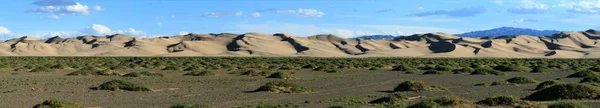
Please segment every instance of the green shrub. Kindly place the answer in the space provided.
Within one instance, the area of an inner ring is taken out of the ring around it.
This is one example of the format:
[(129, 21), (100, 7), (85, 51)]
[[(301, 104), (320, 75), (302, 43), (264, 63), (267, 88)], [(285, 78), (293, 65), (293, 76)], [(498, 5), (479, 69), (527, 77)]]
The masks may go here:
[(398, 102), (402, 102), (408, 100), (409, 97), (403, 94), (399, 93), (392, 93), (394, 94), (390, 94), (387, 96), (380, 98), (377, 99), (369, 102), (369, 103), (378, 104), (376, 103), (381, 103)]
[(281, 81), (271, 81), (255, 90), (254, 91), (256, 92), (265, 91), (277, 93), (301, 93), (314, 92), (311, 90), (306, 88), (292, 83)]
[(177, 103), (172, 105), (168, 108), (211, 108), (207, 105), (205, 104), (189, 104), (181, 103)]
[(445, 90), (447, 89), (442, 87), (436, 86), (430, 86), (424, 82), (420, 81), (405, 81), (394, 88), (394, 91), (430, 91), (441, 90)]
[(453, 67), (441, 65), (436, 65), (434, 70), (441, 71), (452, 71), (453, 69)]
[(520, 65), (499, 65), (492, 68), (495, 70), (507, 72), (530, 72), (532, 69), (528, 67)]
[(52, 71), (49, 67), (41, 66), (36, 68), (35, 68), (29, 71), (30, 72), (52, 72)]
[(254, 105), (248, 105), (236, 107), (233, 108), (287, 108), (292, 106), (287, 104), (282, 105), (278, 104), (258, 104)]
[(589, 106), (584, 104), (572, 101), (561, 101), (559, 102), (553, 103), (549, 105), (548, 104), (548, 108), (593, 108)]
[(540, 82), (536, 80), (528, 77), (515, 77), (505, 80), (510, 83), (517, 84), (530, 84)]
[(255, 69), (249, 69), (251, 70), (247, 70), (240, 75), (256, 76), (267, 76), (271, 74), (271, 72), (266, 70), (261, 70), (263, 71)]
[(184, 76), (214, 76), (215, 74), (211, 71), (194, 71), (184, 74)]
[(588, 69), (590, 70), (598, 72), (600, 72), (600, 65), (595, 65), (597, 66), (594, 66)]
[(337, 98), (332, 100), (333, 102), (338, 103), (345, 105), (362, 105), (367, 104), (369, 103), (364, 100), (360, 98), (347, 97), (343, 97), (341, 98)]
[(114, 90), (112, 91), (118, 90), (135, 91), (151, 91), (151, 89), (147, 87), (140, 85), (136, 83), (131, 82), (123, 80), (113, 80), (105, 82), (96, 88), (99, 90)]
[(600, 76), (589, 76), (587, 77), (586, 77), (581, 80), (580, 79), (580, 83), (600, 83)]
[(553, 80), (549, 80), (551, 81), (545, 81), (541, 83), (536, 86), (535, 90), (540, 90), (551, 86), (556, 84), (560, 84), (561, 82)]
[(430, 70), (426, 71), (422, 74), (425, 75), (430, 75), (431, 74), (440, 75), (444, 74), (440, 71), (434, 70)]
[(599, 76), (596, 72), (589, 70), (584, 70), (577, 72), (566, 77), (571, 78), (582, 78), (586, 77)]
[(85, 107), (76, 103), (74, 103), (63, 101), (52, 99), (48, 99), (50, 100), (47, 100), (40, 104), (35, 105), (33, 108), (85, 108)]
[(453, 70), (452, 72), (456, 73), (454, 74), (470, 73), (474, 72), (475, 70), (473, 68), (469, 67), (463, 67), (465, 68), (457, 69)]
[(500, 71), (495, 70), (490, 68), (477, 68), (470, 74), (473, 75), (490, 75), (488, 74), (497, 75), (506, 75), (506, 74)]
[(473, 103), (470, 101), (459, 97), (453, 96), (442, 96), (444, 97), (440, 97), (433, 99), (433, 101), (441, 106), (449, 106), (466, 105), (470, 105)]
[(69, 69), (69, 67), (63, 64), (57, 64), (50, 67), (52, 69)]
[(593, 86), (580, 84), (569, 83), (567, 84), (557, 84), (540, 90), (526, 97), (525, 99), (529, 100), (540, 101), (549, 101), (553, 100), (570, 99), (596, 99), (599, 97), (600, 93), (600, 89), (597, 89), (599, 88)]
[(324, 72), (331, 73), (340, 73), (341, 71), (337, 69), (327, 69), (323, 71), (326, 71)]
[(92, 75), (101, 76), (119, 76), (122, 74), (115, 72), (110, 71), (112, 70), (99, 70), (95, 68), (91, 67), (86, 67), (73, 72), (67, 74), (67, 76), (88, 76)]
[(474, 84), (474, 86), (489, 86), (489, 84), (487, 83), (476, 83), (478, 84)]
[(367, 70), (378, 70), (380, 69), (376, 67), (372, 67)]
[(295, 77), (293, 77), (291, 73), (285, 72), (277, 72), (272, 74), (266, 77), (269, 78), (273, 78), (288, 79), (295, 79)]
[(412, 105), (407, 107), (408, 108), (437, 108), (442, 106), (432, 100), (428, 99), (425, 100), (423, 100), (423, 101)]
[(181, 67), (177, 66), (167, 66), (161, 70), (167, 70), (176, 71), (180, 71), (181, 69)]
[(491, 86), (504, 85), (508, 84), (508, 82), (504, 81), (494, 81), (496, 82), (492, 82), (491, 85)]
[(535, 66), (535, 68), (534, 66), (530, 72), (535, 73), (541, 73), (552, 72), (550, 71), (552, 70), (547, 67), (539, 66)]
[(490, 97), (483, 100), (477, 102), (477, 104), (491, 106), (503, 106), (514, 105), (518, 104), (521, 100), (518, 98), (511, 96), (498, 96), (494, 97)]
[(394, 71), (399, 71), (410, 72), (414, 72), (418, 71), (417, 69), (411, 66), (405, 64), (401, 64), (403, 65), (396, 66), (391, 70)]
[(150, 76), (150, 77), (154, 76), (158, 77), (162, 77), (165, 75), (158, 73), (153, 73), (146, 71), (142, 72), (134, 72), (128, 73), (124, 75), (121, 76), (124, 77), (139, 77)]

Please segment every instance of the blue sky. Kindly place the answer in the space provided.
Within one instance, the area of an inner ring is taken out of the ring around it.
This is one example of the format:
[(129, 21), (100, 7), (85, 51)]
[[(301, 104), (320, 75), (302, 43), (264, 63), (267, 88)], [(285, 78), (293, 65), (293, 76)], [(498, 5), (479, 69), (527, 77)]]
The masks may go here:
[(376, 34), (407, 35), (418, 33), (436, 32), (457, 33), (495, 28), (503, 26), (571, 31), (577, 31), (600, 28), (600, 0), (422, 0), (418, 1), (414, 0), (0, 0), (0, 34), (2, 38), (26, 36), (34, 36), (42, 38), (58, 35), (65, 37), (84, 35), (104, 35), (117, 33), (147, 37), (182, 34), (190, 32), (197, 33), (219, 33), (223, 32), (242, 33), (251, 32), (274, 33), (284, 32), (302, 36), (321, 34), (334, 34), (345, 37)]

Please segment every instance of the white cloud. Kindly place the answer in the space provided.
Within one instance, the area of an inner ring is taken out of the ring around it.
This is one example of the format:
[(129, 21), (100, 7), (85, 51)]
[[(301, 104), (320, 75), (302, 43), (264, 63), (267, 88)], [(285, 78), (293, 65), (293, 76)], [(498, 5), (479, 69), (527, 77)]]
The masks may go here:
[(423, 7), (417, 7), (418, 10), (425, 10), (425, 8)]
[(493, 0), (494, 3), (498, 5), (503, 5), (504, 1), (503, 3), (503, 0)]
[(521, 18), (522, 19), (513, 20), (513, 23), (529, 23), (538, 22), (538, 20), (531, 19), (527, 19)]
[(103, 8), (99, 6), (95, 6), (94, 5), (93, 10), (98, 11), (102, 11), (103, 9)]
[(595, 2), (593, 1), (588, 1), (582, 0), (580, 1), (561, 1), (561, 3), (556, 5), (553, 5), (553, 7), (558, 7), (567, 9), (568, 12), (577, 13), (592, 14), (596, 14), (600, 13), (600, 0)]
[(0, 26), (0, 34), (7, 35), (7, 34), (11, 34), (11, 31), (7, 28), (3, 26)]
[(61, 17), (57, 15), (51, 15), (46, 18), (53, 19), (59, 19)]
[[(88, 15), (93, 11), (99, 11), (103, 10), (103, 8), (99, 6), (94, 6), (90, 11), (90, 7), (86, 5), (80, 4), (82, 3), (75, 2), (74, 4), (66, 5), (44, 5), (40, 7), (26, 10), (25, 12), (28, 13), (46, 13), (54, 15), (70, 15), (68, 14), (75, 15)], [(49, 0), (51, 1), (53, 0)]]
[(305, 9), (289, 10), (271, 9), (267, 9), (263, 10), (258, 10), (258, 12), (272, 12), (282, 14), (294, 14), (299, 16), (310, 17), (321, 17), (325, 15), (325, 13), (317, 10), (315, 9)]
[[(293, 34), (297, 36), (307, 36), (319, 34), (334, 34), (341, 37), (352, 37), (366, 35), (372, 35), (376, 34), (383, 35), (408, 35), (418, 33), (440, 32), (451, 33), (459, 33), (460, 31), (452, 29), (433, 27), (412, 26), (392, 25), (351, 25), (353, 26), (345, 25), (322, 25), (300, 24), (240, 24), (242, 25), (237, 25), (231, 28), (232, 32), (239, 33), (251, 32), (272, 33), (288, 33)], [(351, 26), (353, 28), (347, 28)]]
[(242, 16), (243, 14), (243, 12), (242, 11), (239, 11), (235, 12), (208, 12), (202, 15), (204, 17), (219, 17), (234, 16)]
[(256, 12), (255, 12), (250, 15), (253, 17), (258, 17), (262, 16), (260, 13)]
[(93, 25), (82, 30), (80, 30), (81, 33), (93, 35), (104, 35), (119, 34), (123, 34), (133, 36), (144, 36), (148, 35), (143, 31), (133, 29), (135, 28), (130, 28), (126, 30), (112, 30), (108, 27), (100, 24), (93, 24)]
[(190, 33), (185, 31), (181, 31), (177, 34), (180, 35), (186, 35)]
[(517, 6), (513, 8), (508, 9), (507, 11), (511, 13), (518, 14), (537, 14), (544, 13), (548, 12), (548, 5), (544, 4), (538, 4), (532, 3), (530, 4), (529, 4), (521, 6)]

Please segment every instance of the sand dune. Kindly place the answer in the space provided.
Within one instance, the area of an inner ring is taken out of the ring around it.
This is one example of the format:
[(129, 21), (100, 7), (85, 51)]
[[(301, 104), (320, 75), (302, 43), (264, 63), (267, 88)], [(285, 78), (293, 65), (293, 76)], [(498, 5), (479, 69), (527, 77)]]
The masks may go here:
[(436, 33), (416, 34), (393, 39), (374, 40), (354, 39), (346, 39), (331, 35), (297, 36), (282, 33), (276, 34), (249, 33), (241, 34), (222, 33), (218, 34), (195, 34), (179, 35), (168, 37), (144, 38), (135, 37), (119, 34), (104, 36), (84, 36), (65, 38), (57, 36), (46, 39), (38, 39), (28, 36), (7, 40), (0, 43), (0, 56), (301, 56), (324, 57), (499, 57), (522, 58), (600, 58), (600, 46), (598, 42), (600, 38), (600, 31), (592, 30), (579, 32), (563, 32), (544, 37), (524, 36), (507, 36), (492, 38), (464, 38), (442, 33)]

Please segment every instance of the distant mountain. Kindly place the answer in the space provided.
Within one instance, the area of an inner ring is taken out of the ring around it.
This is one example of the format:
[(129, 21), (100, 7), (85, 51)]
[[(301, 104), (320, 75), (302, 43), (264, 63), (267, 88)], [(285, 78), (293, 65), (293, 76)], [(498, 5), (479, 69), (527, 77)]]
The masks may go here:
[(489, 29), (491, 30), (474, 31), (460, 34), (456, 34), (456, 36), (465, 37), (472, 37), (477, 38), (482, 37), (486, 37), (491, 36), (489, 37), (508, 36), (524, 35), (537, 36), (545, 36), (550, 35), (561, 32), (562, 31), (552, 30), (537, 30), (525, 28), (504, 27), (499, 27), (501, 28)]
[(378, 40), (388, 38), (395, 38), (399, 36), (387, 35), (364, 35), (366, 36), (362, 36), (351, 38), (349, 39), (367, 39)]

